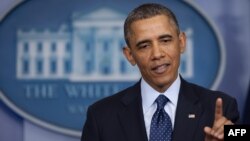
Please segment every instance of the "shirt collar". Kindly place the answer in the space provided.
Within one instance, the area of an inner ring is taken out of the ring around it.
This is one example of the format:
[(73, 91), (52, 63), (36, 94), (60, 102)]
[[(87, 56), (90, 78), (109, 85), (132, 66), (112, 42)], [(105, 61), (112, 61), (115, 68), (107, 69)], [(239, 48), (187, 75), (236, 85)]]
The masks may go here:
[[(157, 97), (158, 97), (160, 93), (154, 89), (142, 78), (141, 83), (141, 91), (142, 99), (143, 111), (147, 111), (154, 102)], [(172, 84), (163, 94), (167, 97), (174, 106), (177, 106), (177, 102), (179, 94), (180, 87), (181, 81), (180, 82), (180, 77), (178, 74), (178, 76), (174, 82)]]

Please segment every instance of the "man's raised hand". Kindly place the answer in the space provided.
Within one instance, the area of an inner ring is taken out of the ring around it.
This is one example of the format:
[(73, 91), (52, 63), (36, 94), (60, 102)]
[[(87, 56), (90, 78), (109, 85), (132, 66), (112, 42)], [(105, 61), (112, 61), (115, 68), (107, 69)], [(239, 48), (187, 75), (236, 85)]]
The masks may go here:
[(224, 125), (232, 125), (233, 123), (225, 117), (223, 115), (223, 102), (221, 98), (217, 98), (215, 108), (215, 117), (214, 122), (212, 127), (207, 127), (209, 126), (204, 127), (204, 131), (206, 135), (205, 137), (205, 141), (220, 141), (224, 140)]

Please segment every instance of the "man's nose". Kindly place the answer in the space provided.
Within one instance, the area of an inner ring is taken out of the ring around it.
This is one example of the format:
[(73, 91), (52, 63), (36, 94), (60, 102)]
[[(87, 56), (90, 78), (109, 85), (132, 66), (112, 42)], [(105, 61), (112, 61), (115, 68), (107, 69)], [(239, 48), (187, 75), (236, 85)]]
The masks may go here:
[(164, 56), (164, 52), (160, 46), (158, 45), (154, 45), (152, 49), (152, 59), (155, 60), (153, 59), (158, 59)]

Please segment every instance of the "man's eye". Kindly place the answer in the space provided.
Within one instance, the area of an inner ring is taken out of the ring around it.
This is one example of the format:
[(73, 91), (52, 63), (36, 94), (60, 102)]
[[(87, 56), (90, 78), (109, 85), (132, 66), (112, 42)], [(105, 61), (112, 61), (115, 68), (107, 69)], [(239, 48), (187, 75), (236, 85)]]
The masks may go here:
[(163, 43), (166, 43), (171, 41), (171, 39), (165, 39), (161, 40)]
[(143, 44), (139, 46), (139, 49), (141, 49), (149, 47), (149, 45), (147, 44)]

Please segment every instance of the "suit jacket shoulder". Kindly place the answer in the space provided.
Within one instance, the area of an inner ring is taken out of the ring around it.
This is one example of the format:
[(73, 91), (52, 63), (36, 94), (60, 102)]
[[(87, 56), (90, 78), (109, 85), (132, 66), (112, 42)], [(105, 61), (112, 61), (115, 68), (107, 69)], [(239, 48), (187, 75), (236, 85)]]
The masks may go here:
[(223, 102), (223, 115), (234, 123), (239, 121), (239, 114), (236, 100), (232, 97), (222, 92), (218, 91), (213, 91), (195, 84), (190, 83), (181, 78), (181, 86), (177, 106), (175, 120), (173, 138), (173, 140), (178, 141), (188, 140), (197, 141), (204, 140), (205, 135), (203, 129), (206, 125), (211, 127), (213, 125), (215, 110), (215, 103), (217, 98), (222, 98)]
[[(223, 102), (223, 111), (225, 116), (230, 119), (235, 123), (239, 122), (239, 118), (238, 107), (236, 99), (228, 94), (225, 93), (221, 91), (217, 91), (211, 90), (201, 86), (192, 83), (186, 82), (184, 79), (182, 82), (183, 84), (181, 90), (182, 93), (191, 92), (196, 95), (200, 102), (201, 104), (202, 102), (203, 107), (206, 107), (215, 108), (215, 102), (217, 98), (222, 98)], [(235, 111), (237, 111), (237, 115), (233, 115), (236, 117), (232, 117), (230, 116), (232, 112), (232, 110)]]
[(140, 95), (140, 87), (139, 82), (134, 85), (127, 88), (112, 95), (99, 100), (89, 106), (89, 109), (94, 109), (94, 111), (101, 111), (103, 112), (107, 110), (110, 112), (111, 111), (120, 110), (120, 108), (132, 101), (138, 99)]
[(105, 98), (96, 102), (90, 106), (89, 106), (87, 114), (87, 119), (84, 126), (82, 134), (82, 141), (147, 141), (147, 137), (144, 122), (142, 108), (141, 103), (140, 86), (139, 82), (134, 85), (128, 88), (111, 96)]

